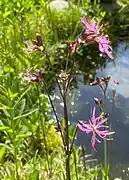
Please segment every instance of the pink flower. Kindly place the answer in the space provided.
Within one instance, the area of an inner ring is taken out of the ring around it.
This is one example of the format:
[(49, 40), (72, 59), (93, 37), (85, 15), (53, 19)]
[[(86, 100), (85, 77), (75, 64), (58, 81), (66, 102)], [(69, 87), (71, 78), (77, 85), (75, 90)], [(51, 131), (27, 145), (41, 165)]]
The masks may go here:
[(99, 50), (103, 53), (107, 54), (109, 57), (109, 58), (113, 59), (114, 58), (112, 54), (112, 47), (108, 44), (110, 44), (110, 40), (105, 36), (99, 36), (96, 38), (96, 42), (98, 42), (99, 46)]
[[(102, 116), (96, 117), (95, 116), (95, 109), (96, 111), (95, 106), (93, 110), (93, 111), (89, 120), (89, 122), (83, 121), (79, 121), (77, 125), (77, 126), (79, 129), (87, 134), (92, 133), (91, 144), (93, 149), (96, 151), (95, 146), (96, 142), (101, 143), (101, 141), (95, 136), (98, 136), (103, 139), (107, 136), (114, 134), (116, 132), (111, 132), (107, 129), (109, 129), (109, 126), (107, 126), (106, 127), (105, 122), (107, 122), (107, 118), (103, 119), (102, 120)], [(109, 140), (108, 138), (107, 140)]]
[(98, 27), (98, 25), (94, 19), (91, 20), (91, 23), (88, 23), (87, 19), (84, 17), (82, 18), (81, 19), (82, 23), (85, 25), (86, 29), (85, 28), (87, 35), (89, 33), (93, 33), (93, 31), (96, 35), (99, 34), (99, 30), (100, 30)]
[(112, 48), (111, 48), (109, 39), (105, 36), (100, 34), (100, 32), (101, 26), (100, 28), (97, 22), (96, 24), (96, 22), (93, 18), (89, 24), (87, 20), (84, 16), (83, 18), (81, 18), (82, 23), (85, 25), (85, 29), (83, 30), (81, 34), (82, 38), (82, 44), (90, 42), (97, 42), (99, 45), (99, 49), (102, 53), (106, 54), (109, 58), (113, 59), (112, 50)]
[(85, 28), (82, 33), (83, 40), (85, 40), (87, 42), (95, 41), (95, 37), (97, 37), (99, 33), (100, 28), (98, 28), (98, 25), (94, 19), (91, 20), (91, 23), (88, 23), (87, 19), (84, 17), (82, 18), (81, 19), (82, 22), (85, 26)]

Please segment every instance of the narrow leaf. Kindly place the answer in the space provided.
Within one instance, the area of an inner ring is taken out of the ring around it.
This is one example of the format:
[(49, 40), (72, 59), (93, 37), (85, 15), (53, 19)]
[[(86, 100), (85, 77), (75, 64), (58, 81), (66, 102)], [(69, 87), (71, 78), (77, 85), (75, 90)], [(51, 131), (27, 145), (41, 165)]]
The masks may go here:
[(37, 109), (33, 110), (28, 112), (28, 113), (18, 116), (12, 119), (16, 120), (27, 116), (28, 116), (33, 113), (39, 110)]
[(5, 147), (5, 146), (1, 148), (0, 151), (0, 162), (1, 162), (4, 156), (6, 148)]

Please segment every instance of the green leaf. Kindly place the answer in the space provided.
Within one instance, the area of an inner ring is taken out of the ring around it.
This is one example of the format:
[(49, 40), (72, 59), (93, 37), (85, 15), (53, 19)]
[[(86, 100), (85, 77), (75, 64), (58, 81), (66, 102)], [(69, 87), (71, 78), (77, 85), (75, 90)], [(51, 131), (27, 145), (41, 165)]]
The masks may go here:
[(4, 13), (3, 18), (7, 18), (6, 17), (11, 14), (11, 11), (8, 11)]
[(32, 174), (31, 174), (29, 179), (32, 180), (39, 180), (39, 171), (38, 170), (34, 170)]
[(76, 128), (74, 124), (73, 124), (69, 126), (69, 137), (71, 141), (73, 139), (74, 131), (75, 133), (75, 128)]
[(37, 129), (37, 125), (29, 123), (28, 121), (29, 120), (24, 118), (23, 121), (24, 125), (26, 125), (29, 130), (33, 133), (35, 133)]
[(5, 109), (3, 109), (5, 115), (10, 118), (11, 117), (11, 113), (10, 113)]
[(63, 130), (65, 127), (65, 121), (64, 117), (61, 117), (61, 123)]
[(20, 8), (21, 6), (21, 5), (18, 1), (17, 3), (17, 7)]
[(16, 135), (17, 140), (18, 139), (21, 138), (28, 137), (32, 135), (32, 133), (27, 133), (29, 134), (20, 134)]
[(18, 94), (19, 93), (14, 93), (9, 89), (11, 88), (8, 88), (8, 92), (11, 102)]
[(0, 86), (0, 94), (6, 96), (7, 94), (7, 89), (5, 88), (1, 85)]
[(10, 129), (9, 127), (5, 126), (1, 126), (0, 129), (0, 131), (2, 131)]
[(17, 116), (14, 118), (12, 119), (15, 120), (28, 116), (33, 113), (39, 110), (37, 109), (33, 110), (28, 112), (28, 113), (18, 116)]
[(22, 93), (17, 102), (15, 103), (14, 107), (14, 109), (16, 105), (20, 102), (23, 97), (31, 88), (31, 86), (29, 86), (26, 90), (26, 91)]
[(10, 106), (2, 106), (1, 108), (0, 106), (0, 110), (11, 109), (15, 109), (10, 107)]
[(102, 11), (101, 13), (100, 11), (100, 15), (104, 18), (106, 14), (106, 11)]
[(23, 99), (17, 104), (18, 105), (14, 108), (18, 110), (19, 114), (17, 115), (21, 116), (25, 108), (26, 101), (27, 100)]
[(29, 59), (23, 56), (24, 55), (19, 54), (18, 56), (22, 63), (24, 63), (29, 69), (31, 65), (29, 60), (27, 60)]
[(4, 156), (6, 148), (4, 145), (0, 150), (0, 162), (1, 162)]

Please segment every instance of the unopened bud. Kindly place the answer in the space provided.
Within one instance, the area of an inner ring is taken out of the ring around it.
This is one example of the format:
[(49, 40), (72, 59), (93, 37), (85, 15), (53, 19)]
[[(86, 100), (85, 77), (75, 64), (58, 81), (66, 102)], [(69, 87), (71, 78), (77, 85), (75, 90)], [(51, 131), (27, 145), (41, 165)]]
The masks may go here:
[(94, 98), (95, 104), (99, 106), (102, 104), (102, 99)]

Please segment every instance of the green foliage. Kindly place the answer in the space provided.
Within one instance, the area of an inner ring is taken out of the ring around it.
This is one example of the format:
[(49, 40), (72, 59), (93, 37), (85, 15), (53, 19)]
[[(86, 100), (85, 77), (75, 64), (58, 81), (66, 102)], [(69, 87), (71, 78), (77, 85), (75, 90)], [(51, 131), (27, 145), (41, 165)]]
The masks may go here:
[[(51, 11), (48, 7), (48, 1), (40, 0), (1, 0), (0, 4), (0, 85), (0, 152), (0, 179), (11, 180), (15, 179), (30, 180), (46, 179), (57, 180), (65, 180), (65, 157), (60, 133), (56, 131), (55, 122), (50, 115), (51, 108), (45, 93), (45, 89), (39, 87), (40, 84), (24, 82), (22, 73), (28, 68), (41, 69), (44, 73), (44, 78), (47, 82), (47, 86), (51, 93), (52, 86), (54, 81), (53, 78), (55, 72), (59, 73), (64, 66), (67, 56), (66, 41), (72, 41), (81, 33), (82, 27), (80, 20), (80, 16), (88, 16), (89, 19), (94, 16), (99, 21), (104, 22), (104, 27), (102, 31), (110, 30), (110, 36), (116, 38), (116, 30), (120, 34), (118, 27), (127, 30), (129, 19), (126, 17), (128, 12), (127, 8), (123, 8), (118, 11), (116, 16), (112, 18), (113, 12), (108, 13), (100, 7), (100, 3), (95, 2), (91, 4), (90, 0), (84, 1), (73, 1), (75, 5), (70, 4), (69, 8), (61, 12)], [(76, 63), (77, 72), (83, 74), (88, 80), (89, 76), (94, 76), (97, 68), (102, 66), (104, 62), (96, 48), (91, 45), (80, 50), (77, 55), (73, 56), (69, 63), (70, 68), (72, 69), (72, 65), (71, 61)], [(86, 154), (85, 161), (86, 167), (84, 167), (84, 162), (82, 159), (82, 155), (77, 147), (75, 147), (72, 153), (71, 160), (71, 174), (72, 180), (77, 179), (87, 179), (92, 180), (98, 177), (99, 168), (94, 161)], [(34, 39), (36, 31), (42, 34), (44, 43), (50, 56), (50, 60), (55, 71), (53, 73), (51, 68), (48, 64), (44, 55), (40, 53), (28, 54), (25, 50), (24, 41)], [(72, 143), (74, 133), (74, 125), (71, 125), (69, 129), (70, 139)], [(76, 81), (72, 85), (76, 86)], [(124, 26), (125, 20), (127, 27)]]

